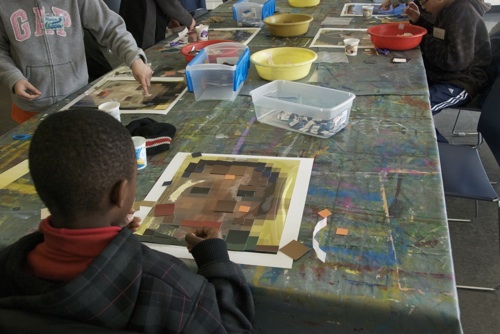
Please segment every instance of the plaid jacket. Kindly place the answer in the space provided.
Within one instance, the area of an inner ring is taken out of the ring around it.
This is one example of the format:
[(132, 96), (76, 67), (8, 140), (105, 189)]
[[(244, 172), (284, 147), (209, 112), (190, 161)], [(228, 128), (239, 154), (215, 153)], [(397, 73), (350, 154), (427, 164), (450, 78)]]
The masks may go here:
[(195, 247), (193, 253), (199, 268), (198, 274), (193, 273), (182, 261), (169, 255), (155, 251), (142, 244), (127, 228), (123, 230), (81, 275), (67, 283), (50, 282), (26, 273), (24, 269), (28, 252), (43, 240), (43, 234), (36, 232), (27, 236), (0, 252), (0, 308), (22, 309), (48, 315), (61, 317), (92, 325), (118, 330), (128, 330), (146, 333), (247, 333), (253, 331), (251, 322), (254, 314), (254, 306), (250, 290), (240, 269), (236, 264), (230, 262), (224, 241), (219, 239), (206, 240)]

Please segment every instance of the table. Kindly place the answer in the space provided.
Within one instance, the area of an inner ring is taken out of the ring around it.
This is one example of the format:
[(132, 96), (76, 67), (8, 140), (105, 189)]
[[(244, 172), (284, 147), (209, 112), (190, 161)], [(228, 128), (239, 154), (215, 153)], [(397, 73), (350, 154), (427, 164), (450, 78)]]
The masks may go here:
[[(412, 59), (408, 64), (390, 64), (387, 57), (360, 53), (347, 64), (316, 64), (318, 84), (333, 88), (348, 83), (358, 96), (354, 101), (348, 127), (329, 139), (321, 139), (270, 127), (256, 120), (247, 86), (253, 87), (265, 83), (257, 77), (253, 64), (244, 88), (235, 101), (195, 101), (192, 93), (186, 94), (166, 116), (152, 115), (147, 117), (176, 125), (177, 132), (170, 150), (149, 159), (147, 169), (138, 172), (137, 200), (143, 199), (177, 151), (315, 158), (298, 240), (308, 246), (312, 246), (312, 232), (318, 220), (317, 213), (326, 207), (333, 213), (326, 228), (318, 234), (319, 245), (327, 254), (326, 263), (322, 263), (312, 251), (296, 261), (291, 269), (247, 266), (241, 266), (253, 290), (257, 310), (256, 329), (259, 333), (283, 332), (292, 333), (461, 333), (461, 327), (438, 155), (422, 60), (418, 50), (396, 53)], [(43, 204), (37, 197), (29, 176), (26, 175), (0, 190), (0, 247), (10, 244), (23, 235), (36, 229)], [(276, 0), (276, 11), (310, 13), (316, 18), (308, 33), (301, 37), (282, 39), (269, 36), (265, 27), (249, 44), (251, 51), (273, 46), (288, 45), (307, 47), (326, 16), (338, 16), (343, 4), (339, 1), (323, 1), (317, 8), (291, 8), (285, 0)], [(27, 158), (29, 141), (12, 141), (14, 133), (31, 133), (44, 116), (40, 115), (0, 137), (0, 174)], [(185, 61), (175, 48), (161, 52), (153, 47), (148, 53), (149, 61), (184, 66)], [(210, 15), (226, 18), (219, 27), (235, 26), (231, 14), (231, 1), (212, 11)], [(380, 89), (369, 89), (370, 79), (377, 73), (385, 78)], [(357, 17), (350, 27), (360, 27), (377, 23), (376, 18), (366, 22)], [(348, 227), (349, 236), (340, 236), (335, 233), (336, 226)], [(124, 124), (143, 115), (122, 115)], [(71, 97), (52, 108), (47, 113), (59, 110)], [(368, 68), (363, 60), (370, 58), (377, 62)]]

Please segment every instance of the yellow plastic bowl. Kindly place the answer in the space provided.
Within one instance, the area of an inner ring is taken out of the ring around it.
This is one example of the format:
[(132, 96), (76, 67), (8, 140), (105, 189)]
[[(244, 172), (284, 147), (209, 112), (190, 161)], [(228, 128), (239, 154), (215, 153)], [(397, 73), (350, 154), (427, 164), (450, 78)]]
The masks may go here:
[(277, 14), (265, 18), (263, 21), (267, 26), (271, 35), (282, 37), (289, 37), (302, 35), (306, 33), (309, 28), (310, 22), (312, 22), (314, 18), (310, 15), (304, 14)]
[(305, 48), (291, 47), (281, 47), (277, 48), (266, 49), (256, 52), (251, 55), (251, 61), (255, 66), (258, 73), (261, 78), (271, 81), (276, 80), (298, 80), (308, 75), (312, 64), (317, 58), (317, 54), (313, 51)]
[(310, 7), (317, 6), (320, 2), (320, 0), (289, 0), (289, 4), (294, 7)]

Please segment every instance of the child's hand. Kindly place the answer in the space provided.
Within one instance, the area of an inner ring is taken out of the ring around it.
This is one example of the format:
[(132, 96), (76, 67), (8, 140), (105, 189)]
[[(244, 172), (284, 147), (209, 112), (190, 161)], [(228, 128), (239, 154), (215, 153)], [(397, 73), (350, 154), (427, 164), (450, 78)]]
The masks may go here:
[(16, 95), (28, 100), (33, 100), (37, 98), (41, 95), (41, 92), (25, 79), (22, 79), (17, 81), (14, 85), (13, 90)]
[(408, 17), (411, 23), (413, 23), (417, 22), (420, 16), (420, 12), (418, 7), (414, 2), (410, 2), (405, 9), (404, 12)]
[[(390, 9), (391, 4), (390, 0), (385, 0), (380, 4), (379, 8), (382, 10), (386, 11)], [(397, 6), (396, 4), (395, 8)]]
[(141, 85), (143, 89), (143, 92), (145, 96), (149, 96), (150, 95), (148, 89), (150, 87), (151, 79), (153, 72), (149, 66), (147, 66), (141, 58), (137, 58), (130, 66), (134, 77)]
[(191, 252), (194, 247), (199, 243), (205, 240), (213, 238), (217, 238), (222, 239), (222, 235), (220, 230), (218, 229), (214, 229), (210, 227), (202, 227), (204, 228), (196, 229), (194, 232), (186, 234), (185, 239), (188, 245), (187, 246), (188, 250)]
[(188, 28), (189, 31), (193, 31), (194, 30), (196, 25), (196, 21), (193, 19), (192, 18), (191, 24)]
[(129, 213), (125, 218), (126, 220), (124, 225), (130, 229), (133, 232), (137, 231), (137, 230), (140, 226), (141, 222), (141, 218), (134, 216), (135, 210), (133, 209), (131, 209)]

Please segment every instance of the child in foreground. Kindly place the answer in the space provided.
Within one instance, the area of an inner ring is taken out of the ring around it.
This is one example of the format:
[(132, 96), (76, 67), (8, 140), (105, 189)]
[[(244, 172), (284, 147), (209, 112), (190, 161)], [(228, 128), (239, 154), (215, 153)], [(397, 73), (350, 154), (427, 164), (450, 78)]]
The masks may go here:
[(104, 112), (93, 110), (70, 110), (51, 115), (39, 125), (33, 136), (29, 153), (29, 167), (37, 193), (50, 211), (52, 216), (41, 221), (39, 231), (29, 234), (0, 252), (0, 309), (12, 309), (72, 321), (81, 325), (148, 333), (245, 333), (253, 331), (252, 322), (254, 307), (250, 289), (238, 265), (230, 262), (225, 242), (216, 229), (204, 228), (185, 235), (188, 246), (198, 266), (198, 274), (193, 273), (180, 259), (151, 249), (140, 243), (131, 231), (139, 226), (139, 219), (133, 217), (132, 210), (136, 187), (136, 165), (134, 147), (128, 131), (123, 125)]

